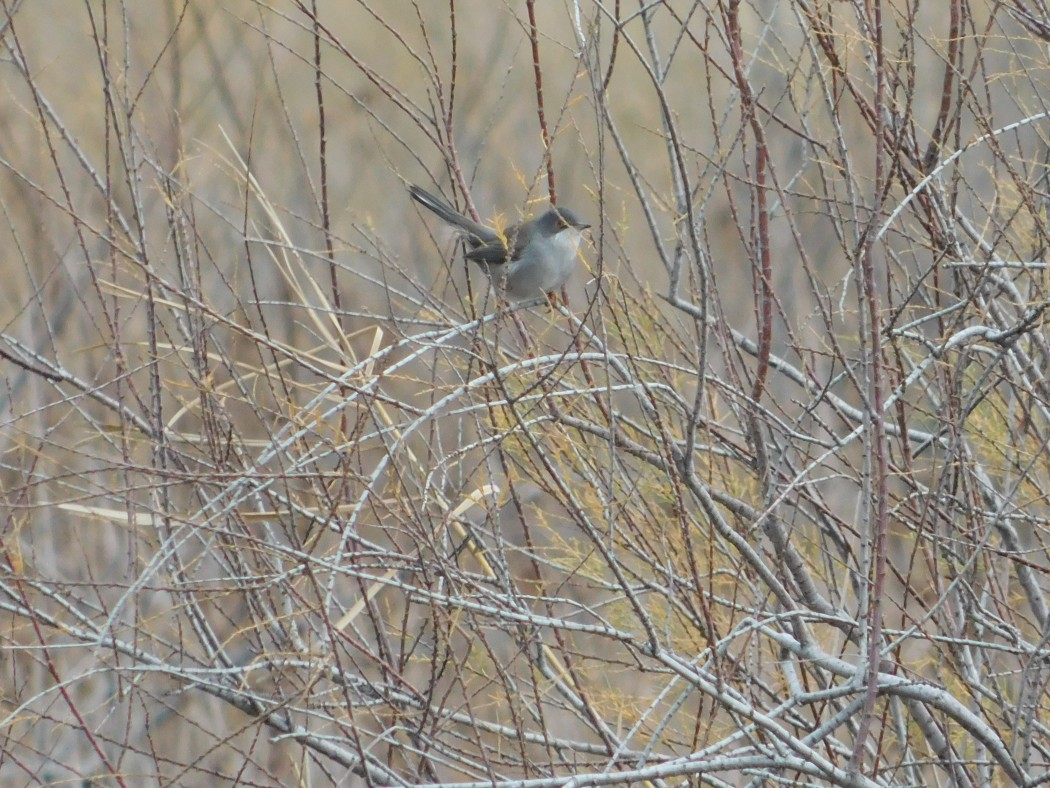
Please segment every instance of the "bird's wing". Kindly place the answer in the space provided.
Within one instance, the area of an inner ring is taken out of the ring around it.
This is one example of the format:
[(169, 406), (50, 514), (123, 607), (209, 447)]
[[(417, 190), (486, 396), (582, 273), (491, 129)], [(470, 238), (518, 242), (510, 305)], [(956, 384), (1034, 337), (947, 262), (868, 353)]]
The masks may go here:
[(464, 256), (468, 259), (472, 261), (489, 265), (497, 265), (506, 263), (511, 258), (506, 243), (501, 239), (481, 244), (464, 252)]
[(505, 232), (494, 239), (488, 240), (465, 252), (465, 257), (473, 261), (490, 265), (497, 265), (518, 260), (522, 256), (529, 240), (527, 231), (520, 231), (523, 225), (511, 225)]

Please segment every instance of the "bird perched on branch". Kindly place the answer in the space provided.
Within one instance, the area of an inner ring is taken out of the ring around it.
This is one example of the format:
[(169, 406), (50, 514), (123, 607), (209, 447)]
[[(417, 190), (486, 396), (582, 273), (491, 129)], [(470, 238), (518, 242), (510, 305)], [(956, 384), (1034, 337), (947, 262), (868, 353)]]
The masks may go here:
[(418, 186), (412, 185), (408, 188), (412, 198), (452, 226), (463, 238), (467, 247), (465, 257), (483, 267), (498, 292), (511, 301), (521, 301), (545, 295), (560, 288), (569, 278), (576, 265), (579, 246), (583, 237), (582, 231), (590, 227), (567, 208), (552, 207), (539, 217), (506, 227), (502, 232), (486, 227), (459, 213), (446, 202)]

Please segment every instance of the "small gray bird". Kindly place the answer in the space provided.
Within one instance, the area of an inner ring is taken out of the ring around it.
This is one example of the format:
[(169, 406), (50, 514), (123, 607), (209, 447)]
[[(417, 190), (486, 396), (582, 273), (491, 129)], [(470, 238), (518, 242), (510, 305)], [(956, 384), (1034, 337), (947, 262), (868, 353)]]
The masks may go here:
[(567, 281), (575, 267), (583, 230), (591, 226), (581, 221), (571, 210), (554, 206), (538, 218), (509, 226), (501, 233), (484, 226), (457, 212), (447, 202), (412, 184), (409, 188), (411, 197), (461, 233), (468, 248), (464, 257), (481, 265), (499, 292), (512, 301), (532, 299), (554, 291)]

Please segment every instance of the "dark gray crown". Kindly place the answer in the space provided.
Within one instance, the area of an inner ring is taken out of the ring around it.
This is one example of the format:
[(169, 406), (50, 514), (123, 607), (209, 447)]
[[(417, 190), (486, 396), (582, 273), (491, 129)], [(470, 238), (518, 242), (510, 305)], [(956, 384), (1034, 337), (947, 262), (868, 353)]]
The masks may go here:
[(553, 235), (568, 227), (572, 227), (581, 230), (591, 226), (582, 220), (568, 208), (553, 207), (537, 219), (537, 228), (546, 235)]

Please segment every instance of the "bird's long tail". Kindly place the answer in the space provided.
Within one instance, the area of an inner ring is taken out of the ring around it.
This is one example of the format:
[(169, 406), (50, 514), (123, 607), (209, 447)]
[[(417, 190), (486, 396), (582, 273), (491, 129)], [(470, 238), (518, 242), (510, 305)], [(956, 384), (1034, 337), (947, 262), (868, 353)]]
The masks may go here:
[(498, 239), (498, 234), (492, 230), (483, 226), (454, 210), (450, 205), (440, 198), (415, 185), (409, 185), (409, 191), (412, 198), (446, 222), (466, 234), (474, 246)]

